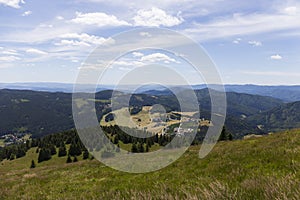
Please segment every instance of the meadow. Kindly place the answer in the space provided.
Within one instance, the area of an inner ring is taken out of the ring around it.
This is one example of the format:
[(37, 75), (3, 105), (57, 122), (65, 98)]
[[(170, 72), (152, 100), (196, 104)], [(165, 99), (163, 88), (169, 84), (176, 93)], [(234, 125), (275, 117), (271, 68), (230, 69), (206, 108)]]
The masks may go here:
[[(114, 170), (102, 164), (96, 160), (82, 160), (82, 156), (78, 157), (79, 162), (66, 164), (66, 157), (53, 156), (51, 160), (37, 164), (37, 154), (35, 148), (31, 148), (25, 157), (11, 161), (5, 160), (0, 163), (0, 199), (212, 199), (300, 199), (300, 130), (291, 130), (284, 132), (241, 140), (219, 142), (208, 156), (199, 160), (198, 153), (200, 146), (192, 146), (181, 158), (165, 168), (154, 172), (143, 174), (131, 174)], [(36, 168), (30, 169), (31, 159), (36, 161)]]

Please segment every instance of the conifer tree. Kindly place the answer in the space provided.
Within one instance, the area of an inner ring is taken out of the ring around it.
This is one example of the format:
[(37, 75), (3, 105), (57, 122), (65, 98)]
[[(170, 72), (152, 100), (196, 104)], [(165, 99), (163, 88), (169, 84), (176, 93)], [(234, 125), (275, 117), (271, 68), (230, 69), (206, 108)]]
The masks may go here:
[(71, 157), (69, 156), (71, 155), (68, 155), (66, 163), (71, 163), (72, 161)]
[(62, 157), (67, 155), (66, 147), (64, 146), (60, 146), (62, 147), (59, 147), (58, 157)]
[(144, 153), (144, 148), (143, 143), (139, 143), (138, 146), (138, 152), (142, 153), (143, 151)]
[(135, 153), (139, 152), (138, 151), (137, 147), (135, 143), (132, 144), (131, 152)]
[(83, 160), (85, 160), (89, 158), (89, 152), (87, 150), (83, 152)]
[(34, 160), (33, 161), (32, 159), (30, 168), (35, 168), (36, 166)]
[(74, 156), (73, 161), (74, 162), (78, 162), (78, 160), (76, 156)]

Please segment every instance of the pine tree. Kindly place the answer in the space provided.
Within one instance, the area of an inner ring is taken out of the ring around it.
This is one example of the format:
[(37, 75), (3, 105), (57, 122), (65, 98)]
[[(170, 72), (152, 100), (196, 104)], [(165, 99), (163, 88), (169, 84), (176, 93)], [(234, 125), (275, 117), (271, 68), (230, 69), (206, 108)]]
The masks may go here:
[(87, 150), (83, 152), (83, 160), (85, 160), (89, 158), (89, 152)]
[(30, 168), (35, 168), (36, 166), (34, 160), (33, 161), (32, 159)]
[(139, 152), (138, 151), (137, 147), (135, 143), (132, 144), (131, 152), (135, 153)]
[(64, 146), (60, 146), (62, 147), (59, 147), (58, 157), (62, 157), (67, 155), (66, 147)]
[(113, 143), (116, 144), (118, 144), (119, 140), (119, 138), (117, 134), (114, 138), (114, 139)]
[(26, 153), (24, 149), (20, 147), (18, 147), (17, 150), (16, 154), (16, 158), (20, 158), (26, 155)]
[(219, 138), (219, 141), (232, 140), (233, 140), (233, 136), (230, 132), (229, 133), (226, 129), (224, 125), (221, 133), (221, 134)]
[(51, 151), (48, 149), (46, 149), (42, 148), (39, 152), (38, 161), (38, 163), (52, 159), (51, 158)]
[(74, 142), (72, 142), (70, 146), (69, 151), (70, 156), (77, 156), (81, 155), (82, 152), (81, 151), (80, 145)]
[(228, 140), (232, 141), (233, 140), (233, 136), (230, 132), (228, 135)]
[(71, 155), (68, 155), (66, 163), (71, 163), (72, 161), (71, 157), (69, 156)]
[(76, 156), (74, 156), (73, 162), (78, 162), (78, 160)]
[(55, 146), (53, 145), (50, 146), (50, 151), (51, 155), (55, 155), (57, 153), (56, 150)]
[(144, 148), (143, 143), (139, 143), (138, 146), (138, 152), (142, 153), (143, 151), (144, 153)]

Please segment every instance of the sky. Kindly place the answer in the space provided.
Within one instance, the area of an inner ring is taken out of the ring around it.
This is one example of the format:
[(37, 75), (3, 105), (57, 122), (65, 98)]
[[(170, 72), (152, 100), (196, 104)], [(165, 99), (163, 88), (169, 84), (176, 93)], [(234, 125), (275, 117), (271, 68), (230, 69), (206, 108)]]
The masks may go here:
[[(216, 65), (224, 84), (292, 85), (300, 85), (300, 2), (293, 0), (255, 0), (251, 1), (229, 0), (163, 0), (158, 2), (147, 0), (133, 0), (128, 2), (119, 0), (108, 1), (102, 0), (53, 0), (49, 1), (33, 0), (0, 0), (0, 83), (25, 82), (50, 82), (75, 83), (78, 74), (89, 55), (97, 48), (106, 48), (114, 43), (114, 35), (127, 31), (143, 28), (155, 27), (173, 30), (190, 38), (203, 48)], [(130, 63), (136, 67), (141, 67), (145, 63), (151, 64), (156, 63), (177, 66), (180, 62), (169, 54), (159, 51), (147, 51), (139, 52), (133, 51), (131, 57)], [(122, 71), (131, 70), (128, 66), (128, 56), (115, 62)], [(191, 78), (191, 84), (202, 83), (203, 79)], [(110, 84), (108, 78), (106, 84)]]

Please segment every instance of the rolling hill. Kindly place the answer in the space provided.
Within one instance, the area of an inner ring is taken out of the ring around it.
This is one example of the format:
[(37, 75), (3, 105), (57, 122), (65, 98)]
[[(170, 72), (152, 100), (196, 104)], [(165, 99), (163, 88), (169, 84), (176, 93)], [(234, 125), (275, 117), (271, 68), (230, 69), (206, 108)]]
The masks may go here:
[[(27, 132), (32, 133), (34, 137), (61, 131), (68, 130), (74, 127), (72, 115), (72, 94), (68, 93), (54, 92), (41, 92), (25, 90), (6, 90), (0, 90), (0, 134), (10, 133), (14, 131)], [(299, 127), (299, 117), (292, 117), (300, 107), (294, 105), (291, 111), (287, 108), (295, 104), (285, 104), (280, 100), (269, 97), (231, 92), (227, 92), (227, 98), (228, 104), (226, 125), (229, 131), (235, 135), (241, 137), (249, 132), (258, 133), (265, 133), (270, 130), (277, 130), (283, 123), (286, 124), (283, 128), (294, 128)], [(167, 95), (163, 94), (156, 95), (142, 94), (133, 94), (130, 101), (131, 105), (140, 106), (151, 106), (155, 104), (162, 104), (168, 111), (179, 110), (179, 105), (175, 95), (171, 93)], [(200, 104), (201, 117), (208, 119), (210, 118), (210, 97), (207, 89), (195, 90)], [(104, 110), (105, 105), (109, 104), (112, 93), (112, 90), (107, 90), (96, 93), (96, 103), (97, 113), (101, 118), (102, 112), (108, 113), (110, 110)], [(284, 108), (286, 111), (291, 112), (289, 118), (279, 117), (280, 110)], [(116, 92), (120, 98), (124, 98), (128, 94), (121, 92)], [(269, 129), (259, 130), (257, 126), (262, 124)], [(270, 117), (274, 111), (277, 116), (275, 121)], [(269, 116), (270, 120), (266, 120), (266, 116)], [(295, 122), (290, 123), (291, 119)], [(125, 106), (120, 104), (119, 107)], [(272, 125), (268, 124), (272, 121)]]
[(296, 102), (295, 102), (282, 105), (274, 108), (266, 112), (250, 117), (249, 120), (257, 124), (261, 124), (266, 131), (277, 131), (295, 128), (296, 127), (300, 127), (300, 101)]
[(299, 150), (300, 138), (300, 130), (293, 130), (257, 138), (224, 142), (219, 142), (208, 156), (199, 160), (198, 153), (200, 146), (193, 146), (179, 159), (164, 169), (146, 174), (133, 174), (117, 171), (105, 166), (96, 160), (82, 160), (82, 156), (78, 157), (79, 162), (66, 164), (66, 157), (53, 156), (51, 160), (37, 164), (35, 169), (30, 169), (31, 160), (37, 160), (36, 148), (31, 148), (25, 157), (11, 161), (5, 160), (0, 163), (0, 197), (4, 199), (207, 199), (211, 200), (218, 199), (285, 199), (297, 200), (300, 196), (299, 184), (300, 178), (300, 154)]

